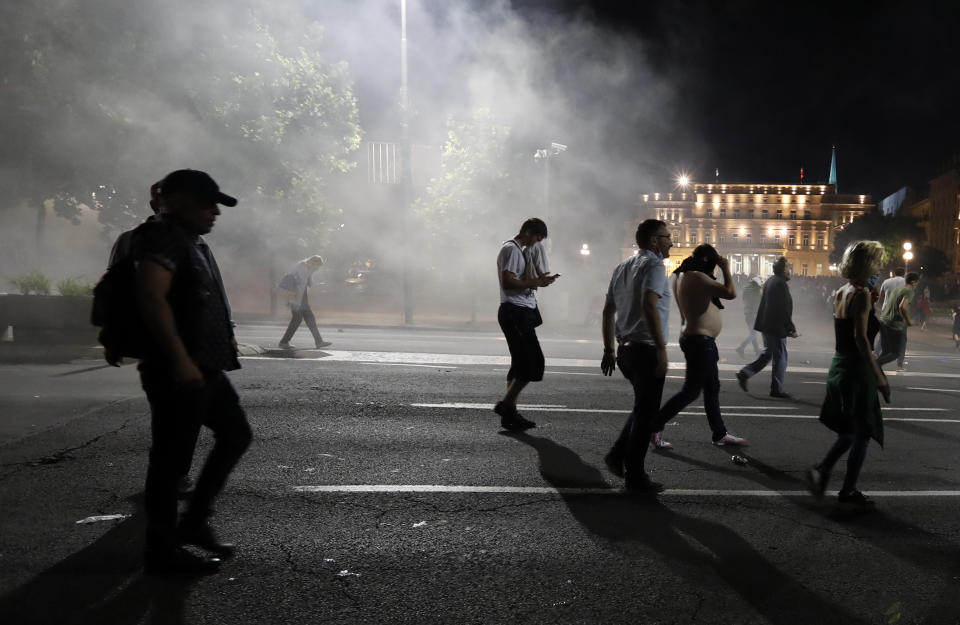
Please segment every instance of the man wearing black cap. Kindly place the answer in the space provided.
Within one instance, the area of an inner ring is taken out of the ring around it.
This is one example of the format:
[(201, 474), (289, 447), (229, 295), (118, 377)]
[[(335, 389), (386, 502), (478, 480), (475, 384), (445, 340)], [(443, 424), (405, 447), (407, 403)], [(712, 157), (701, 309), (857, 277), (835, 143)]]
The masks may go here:
[[(253, 437), (236, 393), (223, 371), (239, 369), (229, 307), (216, 261), (200, 235), (210, 233), (220, 212), (218, 205), (235, 206), (238, 200), (221, 192), (209, 174), (194, 170), (178, 170), (163, 178), (159, 192), (166, 212), (135, 229), (130, 249), (136, 262), (136, 294), (143, 321), (155, 347), (139, 365), (142, 383), (152, 410), (152, 440), (145, 489), (147, 524), (144, 570), (155, 574), (210, 573), (219, 569), (218, 557), (200, 557), (182, 548), (182, 544), (194, 544), (222, 558), (233, 554), (233, 546), (219, 541), (208, 523), (213, 502)], [(189, 469), (201, 425), (211, 428), (216, 440), (199, 476), (185, 512), (177, 524), (177, 482)]]

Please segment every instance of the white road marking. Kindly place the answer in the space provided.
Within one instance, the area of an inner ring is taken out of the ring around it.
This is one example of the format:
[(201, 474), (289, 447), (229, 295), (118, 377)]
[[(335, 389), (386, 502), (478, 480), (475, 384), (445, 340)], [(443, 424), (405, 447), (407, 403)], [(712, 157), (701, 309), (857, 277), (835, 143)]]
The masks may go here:
[(411, 367), (416, 367), (436, 369), (437, 368), (452, 369), (456, 369), (459, 367), (448, 365), (431, 365), (407, 363), (377, 362), (367, 362), (361, 361), (357, 364), (364, 364), (376, 366), (388, 366)]
[[(293, 487), (294, 492), (319, 493), (463, 493), (486, 494), (515, 494), (604, 495), (624, 495), (630, 493), (620, 488), (574, 488), (539, 486), (535, 487), (521, 486), (420, 485), (391, 485), (379, 484), (357, 485), (333, 484), (335, 485), (302, 485)], [(706, 489), (667, 489), (658, 496), (724, 496), (747, 497), (810, 497), (809, 492), (805, 490), (787, 491), (764, 490)], [(876, 498), (899, 497), (960, 497), (960, 491), (940, 490), (908, 490), (904, 491), (865, 491), (869, 496)]]
[[(505, 366), (510, 364), (509, 356), (404, 352), (392, 352), (331, 350), (324, 352), (324, 356), (295, 359), (302, 362), (314, 361), (362, 362), (367, 363), (378, 362), (433, 365), (482, 365)], [(596, 369), (599, 365), (599, 360), (595, 358), (586, 359), (566, 358), (546, 358), (547, 367), (587, 368)], [(960, 373), (911, 372), (897, 372), (896, 377), (920, 377), (929, 378), (960, 379)], [(828, 369), (820, 367), (792, 366), (788, 370), (793, 373), (804, 373), (826, 375)], [(718, 367), (720, 371), (738, 371), (743, 367), (739, 365), (720, 363)], [(681, 371), (685, 370), (685, 362), (669, 362), (669, 369)], [(269, 356), (243, 356), (247, 360), (278, 360)]]
[(951, 389), (935, 388), (913, 387), (906, 387), (910, 390), (930, 391), (935, 392), (943, 392), (960, 393), (960, 389)]
[[(615, 414), (624, 415), (629, 412), (629, 408), (621, 409), (596, 409), (557, 407), (525, 406), (521, 404), (518, 408), (530, 412), (557, 412), (599, 414)], [(493, 404), (467, 403), (411, 403), (410, 407), (468, 410), (489, 410), (493, 408)], [(797, 419), (813, 420), (818, 419), (820, 415), (788, 414), (775, 414), (752, 412), (730, 412), (724, 409), (723, 416), (736, 417)], [(884, 421), (911, 422), (948, 423), (960, 423), (960, 419), (889, 417), (884, 417)], [(747, 406), (742, 408), (761, 410), (795, 410), (795, 407), (773, 407)], [(681, 411), (677, 415), (692, 416), (703, 416), (704, 410), (693, 410)], [(904, 410), (944, 410), (946, 409), (906, 409)]]

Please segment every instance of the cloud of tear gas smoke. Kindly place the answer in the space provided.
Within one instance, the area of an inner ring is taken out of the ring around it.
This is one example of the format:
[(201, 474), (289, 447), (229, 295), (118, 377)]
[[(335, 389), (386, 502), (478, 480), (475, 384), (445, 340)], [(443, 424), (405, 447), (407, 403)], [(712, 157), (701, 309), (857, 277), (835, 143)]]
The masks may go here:
[[(64, 187), (78, 201), (101, 210), (113, 233), (147, 215), (146, 188), (168, 171), (182, 167), (205, 169), (242, 202), (236, 210), (226, 209), (210, 239), (223, 263), (236, 312), (269, 312), (269, 286), (298, 258), (321, 252), (327, 261), (314, 280), (321, 284), (313, 305), (321, 311), (345, 305), (396, 311), (402, 261), (402, 205), (397, 185), (370, 183), (367, 142), (397, 143), (400, 139), (400, 0), (267, 3), (257, 0), (217, 6), (207, 3), (100, 0), (71, 8), (6, 8), (13, 25), (33, 37), (24, 54), (41, 60), (42, 88), (70, 100), (19, 116), (41, 125), (14, 142), (51, 168), (34, 170), (7, 150), (0, 175), (11, 180), (26, 178), (24, 201), (53, 197)], [(419, 213), (409, 212), (417, 312), (431, 313), (446, 308), (452, 318), (492, 317), (498, 304), (494, 261), (500, 242), (513, 236), (526, 216), (546, 217), (550, 231), (551, 269), (565, 276), (542, 295), (545, 315), (580, 320), (605, 283), (636, 223), (636, 194), (667, 178), (671, 165), (660, 163), (660, 153), (678, 137), (672, 131), (677, 93), (645, 63), (641, 41), (599, 28), (590, 17), (516, 11), (509, 3), (436, 3), (411, 0), (407, 9), (411, 141), (414, 145), (414, 203), (437, 202), (425, 177), (444, 178), (457, 193), (443, 212), (443, 246), (432, 247)], [(498, 138), (502, 163), (480, 163), (479, 178), (496, 169), (493, 188), (451, 169), (450, 129), (474, 119), (480, 110), (509, 133)], [(91, 258), (106, 257), (110, 237), (101, 238), (100, 249), (78, 249), (71, 236), (48, 233), (42, 249), (69, 249), (90, 276), (101, 270)], [(55, 274), (77, 274), (79, 265), (51, 267), (27, 251), (3, 255), (4, 269), (29, 270), (32, 262)], [(3, 230), (4, 247), (33, 235), (37, 224), (29, 221)], [(547, 167), (533, 153), (554, 143), (568, 147), (549, 159), (549, 205), (545, 205)], [(99, 184), (116, 190), (97, 199), (76, 195)], [(20, 58), (16, 75), (38, 81), (30, 65)], [(82, 37), (70, 35), (69, 27), (91, 22), (96, 26)], [(40, 96), (25, 92), (17, 103), (27, 106)], [(309, 88), (322, 77), (323, 89)], [(592, 255), (579, 253), (586, 242)], [(333, 106), (336, 116), (322, 117)]]

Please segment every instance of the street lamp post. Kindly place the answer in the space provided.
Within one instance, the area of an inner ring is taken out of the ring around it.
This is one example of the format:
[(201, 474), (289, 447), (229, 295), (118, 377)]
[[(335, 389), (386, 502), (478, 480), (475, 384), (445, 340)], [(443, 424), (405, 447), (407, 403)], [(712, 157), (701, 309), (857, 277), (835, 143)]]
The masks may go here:
[(543, 195), (544, 213), (543, 220), (548, 223), (550, 199), (550, 161), (568, 148), (566, 145), (552, 142), (550, 147), (536, 150), (533, 158), (537, 161), (544, 161), (545, 172), (544, 177), (544, 191)]
[(909, 261), (913, 259), (912, 246), (912, 242), (904, 242), (903, 245), (904, 252), (903, 257), (905, 265), (904, 266), (905, 273), (908, 272)]

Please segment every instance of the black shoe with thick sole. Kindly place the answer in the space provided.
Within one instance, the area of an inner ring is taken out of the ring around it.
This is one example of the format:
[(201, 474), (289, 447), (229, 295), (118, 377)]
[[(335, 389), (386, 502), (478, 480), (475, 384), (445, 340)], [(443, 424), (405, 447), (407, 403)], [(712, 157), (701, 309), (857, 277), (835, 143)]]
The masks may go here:
[(624, 477), (625, 473), (622, 456), (614, 451), (609, 451), (604, 457), (604, 462), (608, 470), (617, 477)]
[(178, 537), (181, 543), (195, 546), (215, 554), (221, 558), (229, 558), (233, 556), (236, 550), (236, 545), (220, 541), (213, 530), (207, 522), (182, 522), (178, 528)]
[(748, 376), (741, 371), (736, 374), (736, 378), (739, 386), (744, 392), (748, 392), (747, 384)]
[(220, 568), (221, 560), (215, 557), (198, 556), (180, 547), (176, 548), (146, 553), (144, 559), (144, 572), (153, 575), (209, 575), (218, 572)]
[(790, 400), (794, 399), (793, 395), (789, 393), (785, 392), (771, 392), (770, 397), (781, 399), (786, 399)]
[(654, 495), (665, 490), (664, 484), (653, 481), (646, 475), (638, 479), (631, 479), (628, 473), (625, 480), (624, 488), (628, 493), (642, 495)]

